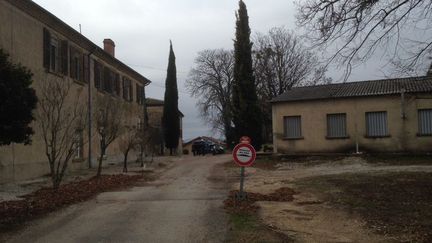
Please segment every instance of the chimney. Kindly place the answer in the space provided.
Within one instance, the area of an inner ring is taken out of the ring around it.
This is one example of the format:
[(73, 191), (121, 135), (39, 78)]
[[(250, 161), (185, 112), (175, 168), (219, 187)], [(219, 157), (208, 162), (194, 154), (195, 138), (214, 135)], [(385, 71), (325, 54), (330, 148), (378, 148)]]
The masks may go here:
[(104, 51), (111, 55), (111, 56), (115, 57), (115, 45), (114, 41), (113, 41), (110, 39), (104, 39), (103, 44), (104, 42)]

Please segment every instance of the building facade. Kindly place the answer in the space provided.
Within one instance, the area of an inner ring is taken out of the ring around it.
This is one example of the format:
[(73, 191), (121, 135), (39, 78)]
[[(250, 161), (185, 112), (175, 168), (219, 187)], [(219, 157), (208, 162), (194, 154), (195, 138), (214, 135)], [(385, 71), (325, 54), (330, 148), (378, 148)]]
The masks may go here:
[[(109, 97), (122, 106), (124, 110), (122, 120), (127, 123), (139, 126), (143, 119), (144, 87), (150, 83), (148, 79), (115, 58), (115, 43), (109, 39), (104, 39), (104, 48), (102, 49), (75, 30), (47, 11), (31, 1), (25, 0), (1, 0), (0, 5), (0, 48), (8, 53), (12, 62), (21, 64), (31, 70), (33, 74), (33, 86), (38, 97), (45, 80), (53, 80), (72, 83), (68, 103), (78, 102), (86, 106), (86, 114), (92, 117), (93, 112), (98, 110), (97, 101), (104, 97)], [(31, 125), (36, 133), (32, 136), (32, 145), (13, 144), (0, 147), (0, 183), (16, 180), (27, 179), (49, 174), (49, 167), (45, 153), (45, 145), (36, 120)], [(92, 123), (93, 130), (79, 131), (81, 140), (86, 142), (77, 143), (79, 147), (69, 165), (70, 169), (86, 168), (90, 165), (95, 166), (97, 158), (100, 154), (99, 139)], [(105, 163), (115, 163), (121, 161), (121, 152), (118, 142), (114, 141), (108, 148)], [(88, 147), (92, 147), (91, 154)]]
[(278, 153), (324, 153), (347, 152), (402, 152), (425, 153), (432, 152), (432, 76), (368, 81), (294, 88), (288, 91), (272, 100), (273, 135), (274, 151)]
[[(161, 155), (165, 154), (165, 148), (163, 142), (162, 123), (162, 119), (164, 106), (164, 102), (165, 101), (152, 98), (147, 98), (146, 101), (146, 107), (148, 114), (148, 119), (149, 125), (155, 128), (160, 130), (161, 141), (162, 141), (160, 148), (160, 153)], [(177, 150), (177, 154), (181, 155), (182, 154), (183, 146), (183, 122), (184, 114), (180, 111), (178, 111), (180, 120), (180, 131), (179, 142)]]

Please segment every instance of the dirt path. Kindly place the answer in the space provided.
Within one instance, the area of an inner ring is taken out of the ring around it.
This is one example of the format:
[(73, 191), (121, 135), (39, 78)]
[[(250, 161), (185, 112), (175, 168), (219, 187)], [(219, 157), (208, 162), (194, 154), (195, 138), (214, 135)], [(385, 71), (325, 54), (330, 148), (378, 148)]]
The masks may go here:
[(217, 164), (223, 163), (229, 160), (229, 155), (221, 156), (187, 157), (175, 162), (175, 166), (169, 170), (159, 179), (149, 184), (138, 186), (126, 191), (103, 193), (91, 201), (69, 207), (39, 220), (34, 221), (20, 231), (7, 238), (7, 242), (220, 242), (224, 240), (226, 229), (227, 219), (221, 206), (228, 189), (223, 180), (208, 180), (215, 174), (223, 176), (223, 172)]
[[(374, 234), (366, 225), (366, 222), (357, 215), (334, 208), (317, 195), (306, 192), (302, 192), (296, 196), (294, 202), (258, 202), (261, 208), (259, 212), (260, 218), (269, 226), (275, 230), (290, 236), (298, 242), (396, 242), (395, 239), (386, 236)], [(378, 164), (368, 164), (362, 158), (350, 157), (339, 161), (320, 164), (316, 164), (312, 166), (304, 163), (287, 163), (281, 164), (277, 170), (264, 170), (252, 168), (248, 168), (247, 172), (248, 176), (246, 180), (246, 190), (254, 192), (269, 193), (279, 188), (288, 186), (296, 189), (295, 182), (302, 178), (326, 175), (334, 175), (348, 173), (369, 173), (410, 172), (432, 172), (432, 165), (418, 165), (398, 166)]]

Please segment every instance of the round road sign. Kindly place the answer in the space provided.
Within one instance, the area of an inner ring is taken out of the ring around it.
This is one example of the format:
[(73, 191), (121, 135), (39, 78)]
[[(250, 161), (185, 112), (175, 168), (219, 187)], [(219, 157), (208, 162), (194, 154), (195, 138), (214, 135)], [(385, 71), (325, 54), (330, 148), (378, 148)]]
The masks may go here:
[(249, 144), (243, 143), (239, 143), (241, 144), (236, 145), (233, 151), (233, 156), (234, 160), (238, 165), (243, 167), (252, 165), (256, 158), (256, 152), (253, 146)]

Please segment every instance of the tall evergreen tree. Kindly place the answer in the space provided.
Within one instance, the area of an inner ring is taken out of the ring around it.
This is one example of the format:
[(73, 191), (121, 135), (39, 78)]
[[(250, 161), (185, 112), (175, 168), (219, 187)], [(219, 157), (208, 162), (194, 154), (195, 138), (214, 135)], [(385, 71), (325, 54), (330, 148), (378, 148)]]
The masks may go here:
[(11, 142), (29, 144), (31, 141), (31, 135), (33, 134), (33, 130), (29, 125), (34, 119), (32, 111), (36, 108), (37, 98), (34, 89), (30, 87), (32, 83), (32, 72), (19, 64), (12, 64), (8, 59), (8, 55), (0, 48), (0, 145), (9, 145)]
[(234, 42), (234, 81), (232, 98), (234, 114), (233, 120), (235, 127), (236, 140), (245, 135), (250, 137), (256, 150), (260, 150), (262, 143), (262, 115), (260, 110), (256, 91), (255, 80), (253, 73), (252, 62), (252, 44), (250, 40), (250, 31), (246, 6), (242, 0), (239, 0), (239, 9), (236, 15), (236, 34)]
[(170, 46), (169, 61), (167, 71), (167, 76), (165, 86), (164, 107), (162, 121), (163, 130), (165, 147), (170, 150), (170, 155), (173, 155), (173, 152), (177, 149), (179, 141), (180, 133), (180, 120), (178, 106), (178, 94), (176, 72), (175, 57), (171, 41), (170, 42)]

